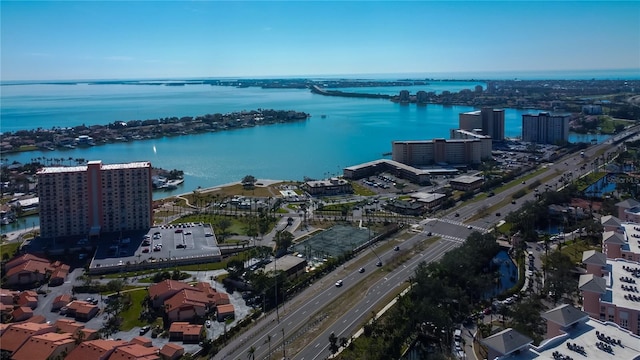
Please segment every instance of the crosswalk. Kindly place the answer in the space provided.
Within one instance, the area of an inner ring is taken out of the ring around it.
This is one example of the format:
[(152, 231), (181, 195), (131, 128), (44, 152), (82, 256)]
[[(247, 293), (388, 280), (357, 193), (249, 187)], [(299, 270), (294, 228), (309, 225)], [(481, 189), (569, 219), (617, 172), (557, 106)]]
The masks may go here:
[(436, 233), (432, 233), (433, 236), (436, 236), (440, 237), (445, 240), (452, 242), (462, 244), (460, 243), (464, 243), (465, 239), (448, 235)]
[[(468, 228), (469, 225), (462, 222), (446, 218), (428, 218), (424, 220), (424, 223), (427, 224), (431, 222), (441, 222), (450, 224), (463, 227)], [(477, 231), (484, 232), (483, 233), (488, 231), (488, 229), (480, 226), (475, 225), (471, 225), (472, 229)]]

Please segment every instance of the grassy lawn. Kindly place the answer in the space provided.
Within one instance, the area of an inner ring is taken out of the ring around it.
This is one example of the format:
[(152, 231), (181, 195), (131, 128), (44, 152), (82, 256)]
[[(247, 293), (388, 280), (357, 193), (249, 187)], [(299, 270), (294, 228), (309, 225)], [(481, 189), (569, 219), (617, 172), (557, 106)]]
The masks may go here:
[(10, 242), (12, 243), (8, 243), (0, 245), (1, 259), (9, 258), (7, 259), (9, 259), (13, 257), (13, 255), (20, 246), (22, 244), (19, 242)]
[(376, 195), (376, 193), (369, 189), (363, 186), (356, 182), (351, 182), (352, 187), (355, 195), (367, 196), (371, 196)]
[(580, 239), (577, 241), (569, 243), (565, 243), (562, 247), (562, 253), (568, 255), (571, 259), (572, 263), (577, 264), (582, 261), (582, 255), (583, 251), (592, 250), (600, 251), (601, 247), (593, 245), (589, 245), (586, 241)]
[(146, 289), (142, 288), (126, 292), (131, 298), (131, 306), (127, 309), (121, 313), (123, 320), (121, 326), (121, 330), (127, 331), (137, 326), (144, 326), (146, 323), (139, 319), (139, 317), (142, 312), (142, 303), (147, 293)]

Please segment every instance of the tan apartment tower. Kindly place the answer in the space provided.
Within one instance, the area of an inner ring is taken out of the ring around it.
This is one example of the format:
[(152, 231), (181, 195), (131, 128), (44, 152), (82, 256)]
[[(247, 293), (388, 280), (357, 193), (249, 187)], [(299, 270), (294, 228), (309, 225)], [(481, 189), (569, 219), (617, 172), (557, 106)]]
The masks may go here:
[(100, 161), (89, 161), (86, 166), (64, 167), (46, 167), (37, 172), (40, 213), (40, 229), (42, 238), (52, 238), (82, 236), (96, 236), (102, 233), (148, 229), (153, 224), (151, 162), (136, 162), (121, 164), (104, 164)]
[(503, 109), (494, 109), (487, 107), (485, 107), (480, 110), (473, 111), (459, 114), (459, 129), (473, 132), (480, 128), (481, 134), (486, 135), (491, 137), (493, 141), (500, 141), (504, 140), (505, 134), (505, 113)]

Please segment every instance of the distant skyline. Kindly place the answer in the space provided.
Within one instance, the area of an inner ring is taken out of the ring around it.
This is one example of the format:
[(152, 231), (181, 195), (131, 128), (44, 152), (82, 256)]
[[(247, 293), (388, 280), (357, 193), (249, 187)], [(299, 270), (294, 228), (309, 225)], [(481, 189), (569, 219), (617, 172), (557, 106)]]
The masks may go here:
[(491, 2), (431, 1), (318, 1), (306, 2), (284, 1), (198, 1), (194, 2), (178, 1), (43, 1), (35, 2), (2, 0), (0, 4), (0, 80), (141, 79), (169, 78), (326, 76), (371, 74), (506, 73), (595, 70), (640, 69), (640, 1), (613, 2), (587, 1), (572, 2), (506, 1)]

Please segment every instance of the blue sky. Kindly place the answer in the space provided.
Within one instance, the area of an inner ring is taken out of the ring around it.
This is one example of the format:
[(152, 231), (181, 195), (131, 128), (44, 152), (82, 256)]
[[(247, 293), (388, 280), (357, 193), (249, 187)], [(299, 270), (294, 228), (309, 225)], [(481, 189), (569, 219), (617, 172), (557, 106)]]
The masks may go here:
[(2, 0), (0, 4), (1, 56), (1, 80), (95, 79), (318, 75), (400, 73), (463, 73), (599, 69), (640, 69), (640, 1), (602, 2), (590, 1), (572, 2), (502, 1), (498, 2), (424, 1), (339, 1), (296, 2), (292, 1), (225, 2), (221, 1), (129, 1), (121, 2), (81, 1), (46, 1), (34, 2)]

